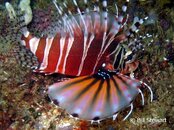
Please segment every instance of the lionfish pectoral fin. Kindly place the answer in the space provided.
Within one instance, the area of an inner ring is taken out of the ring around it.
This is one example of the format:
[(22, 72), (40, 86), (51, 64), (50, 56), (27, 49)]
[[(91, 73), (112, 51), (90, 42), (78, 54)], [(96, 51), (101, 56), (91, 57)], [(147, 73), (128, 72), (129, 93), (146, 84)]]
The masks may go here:
[(18, 47), (17, 45), (14, 49), (14, 53), (16, 58), (19, 63), (20, 64), (24, 67), (30, 68), (34, 70), (36, 70), (39, 66), (39, 62), (36, 56), (28, 49), (24, 46), (20, 45)]
[(48, 94), (51, 99), (54, 103), (54, 104), (58, 105), (63, 108), (70, 114), (76, 117), (87, 120), (91, 120), (95, 121), (102, 120), (106, 118), (111, 117), (116, 113), (117, 113), (124, 108), (129, 106), (132, 100), (136, 97), (139, 92), (138, 88), (141, 84), (138, 80), (134, 79), (131, 79), (130, 77), (122, 75), (122, 74), (111, 71), (105, 70), (99, 70), (96, 74), (89, 76), (83, 76), (68, 80), (63, 82), (59, 82), (49, 86), (48, 90)]

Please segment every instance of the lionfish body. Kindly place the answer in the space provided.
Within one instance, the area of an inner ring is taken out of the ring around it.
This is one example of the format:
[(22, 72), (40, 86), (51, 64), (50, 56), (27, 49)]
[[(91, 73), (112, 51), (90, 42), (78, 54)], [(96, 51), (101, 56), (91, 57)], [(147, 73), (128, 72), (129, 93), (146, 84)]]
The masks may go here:
[[(77, 2), (73, 0), (73, 2), (77, 9), (78, 13), (74, 15), (72, 12), (63, 14), (62, 8), (54, 2), (60, 14), (60, 19), (57, 23), (58, 29), (54, 36), (43, 37), (39, 38), (35, 37), (28, 32), (25, 32), (21, 39), (22, 46), (17, 49), (23, 53), (21, 58), (19, 51), (18, 54), (18, 59), (24, 59), (23, 57), (31, 57), (22, 65), (27, 66), (33, 66), (35, 72), (48, 73), (59, 73), (78, 77), (65, 81), (56, 83), (48, 87), (48, 94), (52, 101), (66, 110), (70, 114), (81, 119), (98, 121), (113, 116), (114, 120), (118, 112), (126, 107), (131, 106), (131, 111), (133, 106), (131, 102), (140, 93), (142, 97), (142, 104), (144, 104), (144, 98), (140, 88), (143, 85), (148, 87), (151, 93), (151, 100), (153, 95), (151, 90), (147, 84), (125, 75), (118, 72), (122, 72), (126, 73), (130, 67), (126, 67), (125, 59), (131, 60), (129, 56), (125, 56), (126, 50), (122, 44), (125, 41), (134, 33), (135, 33), (142, 21), (141, 19), (135, 18), (134, 22), (125, 34), (124, 27), (127, 21), (126, 6), (128, 2), (122, 7), (122, 14), (118, 15), (110, 14), (107, 10), (107, 1), (103, 0), (102, 5), (103, 10), (99, 10), (99, 6), (95, 6), (95, 9), (91, 11), (86, 7), (86, 11), (82, 12), (79, 8)], [(138, 66), (138, 62), (133, 62), (132, 66), (136, 66), (134, 69)], [(125, 119), (129, 116), (131, 112), (129, 112)], [(85, 6), (88, 2), (85, 0)], [(29, 61), (32, 64), (28, 64)]]
[(126, 38), (124, 34), (116, 35), (122, 29), (122, 23), (119, 23), (118, 19), (114, 15), (104, 16), (104, 12), (99, 12), (93, 11), (86, 14), (73, 16), (70, 16), (70, 18), (66, 18), (63, 27), (60, 27), (60, 29), (54, 37), (49, 37), (37, 38), (32, 36), (28, 33), (22, 38), (24, 45), (32, 51), (37, 57), (40, 63), (41, 63), (38, 71), (46, 73), (59, 73), (63, 74), (76, 76), (89, 75), (96, 73), (98, 69), (102, 67), (102, 64), (109, 62), (114, 64), (114, 60), (122, 57), (115, 58), (115, 53), (122, 53), (123, 49), (119, 48), (119, 43), (123, 41)]

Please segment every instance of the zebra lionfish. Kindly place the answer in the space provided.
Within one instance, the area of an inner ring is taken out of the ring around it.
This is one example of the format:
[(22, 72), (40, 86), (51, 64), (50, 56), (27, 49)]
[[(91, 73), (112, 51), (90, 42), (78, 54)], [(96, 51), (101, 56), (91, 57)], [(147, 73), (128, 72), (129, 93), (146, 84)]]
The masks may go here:
[[(74, 117), (95, 122), (111, 117), (115, 120), (119, 111), (127, 107), (131, 107), (131, 111), (127, 115), (124, 120), (130, 115), (133, 109), (133, 105), (132, 102), (137, 95), (140, 94), (142, 98), (142, 103), (144, 106), (144, 97), (142, 91), (139, 89), (145, 86), (150, 90), (151, 96), (151, 101), (153, 98), (153, 93), (148, 85), (132, 77), (123, 75), (130, 72), (130, 66), (135, 69), (137, 68), (138, 64), (135, 59), (135, 51), (128, 51), (125, 46), (126, 42), (128, 47), (130, 41), (136, 43), (134, 40), (131, 41), (131, 37), (138, 31), (140, 25), (143, 23), (144, 19), (134, 18), (133, 24), (128, 29), (127, 26), (128, 17), (127, 10), (128, 0), (125, 3), (122, 7), (121, 13), (118, 13), (118, 9), (116, 4), (116, 13), (114, 14), (109, 12), (107, 0), (102, 0), (102, 4), (97, 0), (92, 10), (88, 0), (84, 0), (85, 9), (83, 11), (76, 0), (71, 0), (77, 10), (77, 13), (70, 11), (66, 1), (64, 1), (60, 6), (55, 0), (54, 3), (56, 8), (57, 8), (59, 16), (58, 20), (49, 27), (56, 32), (51, 36), (44, 36), (39, 38), (34, 36), (28, 31), (24, 29), (22, 18), (18, 20), (20, 28), (17, 32), (22, 32), (20, 39), (21, 44), (19, 46), (16, 51), (18, 58), (24, 66), (28, 66), (33, 68), (35, 72), (50, 74), (51, 73), (58, 73), (71, 76), (76, 76), (75, 78), (53, 84), (48, 89), (48, 95), (55, 104), (63, 108)], [(54, 25), (56, 25), (54, 29)]]

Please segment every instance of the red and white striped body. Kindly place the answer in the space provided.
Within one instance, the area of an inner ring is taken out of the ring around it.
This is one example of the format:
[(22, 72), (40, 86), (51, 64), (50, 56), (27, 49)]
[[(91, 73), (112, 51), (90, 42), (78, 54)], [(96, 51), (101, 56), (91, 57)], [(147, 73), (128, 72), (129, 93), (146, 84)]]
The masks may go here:
[(102, 65), (103, 63), (110, 62), (114, 61), (108, 61), (110, 55), (115, 52), (118, 45), (121, 41), (125, 39), (125, 34), (117, 35), (120, 30), (122, 26), (118, 24), (118, 21), (114, 15), (107, 16), (103, 16), (103, 13), (96, 12), (92, 12), (87, 14), (82, 15), (72, 16), (66, 19), (66, 25), (61, 28), (59, 32), (53, 37), (44, 37), (40, 38), (32, 37), (32, 35), (28, 33), (22, 37), (23, 42), (26, 46), (28, 48), (36, 55), (40, 63), (40, 67), (38, 69), (39, 72), (50, 73), (58, 73), (75, 76), (88, 75), (94, 74)]

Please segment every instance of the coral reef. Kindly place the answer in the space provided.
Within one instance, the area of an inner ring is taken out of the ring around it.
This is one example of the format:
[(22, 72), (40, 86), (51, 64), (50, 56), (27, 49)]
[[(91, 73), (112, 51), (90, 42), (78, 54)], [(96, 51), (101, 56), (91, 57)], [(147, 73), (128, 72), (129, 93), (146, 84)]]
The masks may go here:
[[(147, 82), (152, 88), (154, 93), (154, 100), (151, 104), (148, 93), (145, 93), (145, 98), (148, 99), (145, 106), (141, 106), (139, 101), (141, 97), (136, 97), (134, 112), (126, 121), (122, 121), (122, 117), (127, 113), (129, 109), (122, 112), (115, 122), (111, 119), (105, 120), (98, 124), (91, 124), (88, 122), (77, 120), (71, 117), (63, 110), (52, 104), (47, 95), (47, 86), (65, 77), (57, 74), (51, 75), (47, 75), (32, 73), (29, 69), (20, 67), (14, 57), (11, 50), (14, 46), (7, 43), (0, 43), (0, 116), (0, 130), (14, 129), (21, 130), (25, 129), (60, 130), (100, 130), (131, 129), (163, 129), (167, 130), (174, 129), (174, 79), (174, 55), (174, 13), (172, 5), (174, 1), (166, 0), (160, 0), (155, 2), (151, 0), (147, 1), (142, 0), (138, 1), (135, 0), (135, 5), (131, 4), (132, 7), (136, 6), (133, 11), (137, 12), (141, 11), (146, 13), (151, 16), (150, 18), (141, 29), (141, 33), (150, 32), (153, 36), (153, 42), (144, 41), (147, 45), (145, 51), (139, 52), (138, 57), (141, 62), (141, 64), (135, 72), (135, 76), (142, 80)], [(37, 10), (40, 10), (34, 17), (40, 16), (44, 11), (40, 11), (45, 7), (50, 8), (50, 1), (37, 0), (39, 1), (31, 1), (33, 13), (37, 13)], [(0, 17), (2, 17), (0, 25), (4, 25), (5, 21), (4, 10), (0, 10)], [(42, 26), (37, 27), (42, 30), (50, 22), (48, 17), (48, 22)], [(165, 57), (171, 60), (169, 62), (163, 59)], [(4, 31), (0, 27), (0, 32)], [(34, 30), (33, 28), (33, 33), (38, 33)], [(34, 28), (36, 26), (30, 25), (30, 26)], [(0, 4), (4, 4), (1, 0)], [(121, 0), (117, 2), (121, 2)]]

